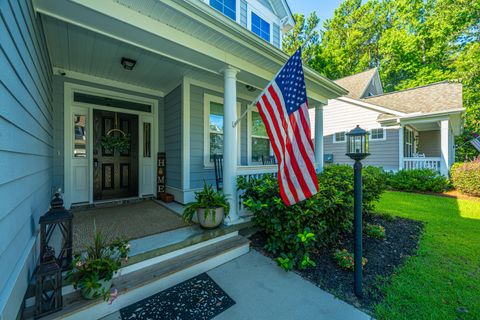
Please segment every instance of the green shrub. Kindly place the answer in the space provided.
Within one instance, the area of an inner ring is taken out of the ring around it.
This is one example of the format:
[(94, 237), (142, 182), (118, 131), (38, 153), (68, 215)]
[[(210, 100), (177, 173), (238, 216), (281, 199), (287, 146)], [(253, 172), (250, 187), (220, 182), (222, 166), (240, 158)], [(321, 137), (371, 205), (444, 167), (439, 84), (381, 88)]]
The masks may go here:
[(456, 163), (452, 166), (451, 171), (451, 179), (454, 187), (466, 194), (476, 196), (480, 196), (480, 156), (477, 159), (470, 162), (460, 163)]
[(367, 223), (365, 227), (365, 232), (368, 237), (373, 238), (380, 239), (384, 239), (385, 237), (385, 229), (382, 225), (376, 224), (369, 224)]
[(427, 192), (437, 192), (437, 193), (445, 191), (449, 189), (449, 183), (448, 179), (437, 171), (432, 169), (416, 169), (412, 170), (401, 170), (395, 173), (388, 174), (387, 184), (394, 189), (399, 190), (412, 192), (416, 191)]
[[(319, 192), (312, 197), (289, 207), (284, 204), (280, 196), (277, 178), (266, 175), (258, 179), (247, 180), (241, 177), (238, 180), (238, 188), (244, 191), (243, 200), (246, 207), (254, 214), (253, 222), (263, 230), (267, 236), (266, 250), (280, 256), (283, 260), (278, 262), (290, 268), (302, 267), (303, 256), (310, 254), (314, 249), (313, 245), (306, 248), (298, 240), (297, 236), (307, 230), (315, 236), (317, 247), (334, 243), (338, 240), (341, 234), (351, 230), (353, 218), (353, 170), (351, 166), (341, 165), (328, 166), (318, 177)], [(363, 207), (365, 212), (372, 211), (375, 202), (386, 188), (385, 175), (381, 169), (368, 167), (363, 170)], [(306, 251), (303, 255), (298, 255), (299, 250)]]
[[(333, 257), (337, 264), (339, 266), (344, 269), (349, 270), (354, 270), (354, 255), (346, 249), (341, 250), (337, 249), (334, 253)], [(368, 258), (362, 257), (362, 270), (368, 261)]]

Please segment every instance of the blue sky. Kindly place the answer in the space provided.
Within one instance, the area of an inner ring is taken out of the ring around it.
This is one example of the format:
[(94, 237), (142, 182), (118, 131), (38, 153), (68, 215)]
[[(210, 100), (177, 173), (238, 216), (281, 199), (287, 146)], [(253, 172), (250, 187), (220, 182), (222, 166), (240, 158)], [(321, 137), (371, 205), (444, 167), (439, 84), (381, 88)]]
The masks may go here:
[(339, 5), (343, 0), (288, 0), (288, 3), (293, 13), (301, 13), (307, 16), (313, 11), (316, 11), (320, 19), (320, 26), (323, 25), (323, 22), (325, 19), (333, 17), (334, 11)]

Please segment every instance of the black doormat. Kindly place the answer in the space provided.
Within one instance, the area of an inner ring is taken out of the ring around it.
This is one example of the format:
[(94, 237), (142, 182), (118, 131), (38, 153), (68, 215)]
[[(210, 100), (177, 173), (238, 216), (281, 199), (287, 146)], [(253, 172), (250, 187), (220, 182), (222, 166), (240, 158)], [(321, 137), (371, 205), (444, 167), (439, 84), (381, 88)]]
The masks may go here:
[(209, 320), (234, 305), (235, 301), (228, 296), (206, 273), (200, 275), (142, 300), (120, 310), (122, 320), (137, 320), (148, 319), (154, 320), (158, 319), (167, 320), (171, 319), (182, 320)]

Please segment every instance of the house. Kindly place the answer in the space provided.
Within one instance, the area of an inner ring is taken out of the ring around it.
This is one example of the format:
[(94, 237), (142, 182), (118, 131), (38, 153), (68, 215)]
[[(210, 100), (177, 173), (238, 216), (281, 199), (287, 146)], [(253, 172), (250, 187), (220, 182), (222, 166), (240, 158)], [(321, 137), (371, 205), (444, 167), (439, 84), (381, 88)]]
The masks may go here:
[[(47, 211), (53, 194), (60, 190), (66, 207), (94, 206), (98, 203), (156, 196), (157, 152), (166, 153), (166, 189), (181, 204), (192, 200), (195, 191), (202, 187), (203, 181), (214, 184), (213, 154), (224, 154), (223, 189), (228, 196), (232, 209), (229, 224), (243, 222), (235, 182), (238, 175), (251, 176), (276, 171), (275, 166), (262, 166), (261, 157), (271, 153), (264, 129), (255, 109), (235, 128), (231, 125), (272, 79), (289, 57), (280, 50), (282, 35), (295, 25), (286, 0), (57, 0), (6, 0), (0, 2), (0, 58), (2, 69), (0, 76), (0, 202), (0, 319), (15, 319), (20, 310), (38, 260), (39, 217)], [(345, 94), (344, 89), (309, 68), (305, 68), (309, 105), (313, 108)], [(102, 147), (104, 137), (128, 137), (131, 147), (117, 155)], [(321, 169), (324, 158), (318, 157), (317, 168)], [(321, 138), (315, 147), (321, 151)]]
[(444, 81), (401, 91), (384, 93), (377, 67), (357, 74), (336, 80), (335, 82), (349, 91), (348, 95), (329, 100), (327, 105), (315, 109), (324, 115), (313, 117), (315, 111), (311, 110), (311, 122), (323, 117), (324, 155), (329, 163), (350, 164), (351, 160), (345, 155), (346, 143), (346, 133), (357, 125), (369, 131), (369, 145), (371, 155), (364, 160), (364, 164), (382, 167), (386, 170), (396, 171), (402, 169), (433, 168), (446, 176), (455, 158), (454, 137), (462, 133), (463, 127), (462, 85), (457, 82)]

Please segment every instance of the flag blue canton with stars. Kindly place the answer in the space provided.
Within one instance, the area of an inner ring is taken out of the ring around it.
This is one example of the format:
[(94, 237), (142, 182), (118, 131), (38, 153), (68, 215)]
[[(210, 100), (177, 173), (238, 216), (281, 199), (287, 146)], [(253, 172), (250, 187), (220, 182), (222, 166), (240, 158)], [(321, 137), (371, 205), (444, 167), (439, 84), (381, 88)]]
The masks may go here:
[(294, 55), (292, 55), (275, 79), (275, 81), (282, 93), (285, 105), (288, 115), (298, 110), (300, 106), (307, 102), (307, 96), (301, 57), (301, 49), (298, 49)]

